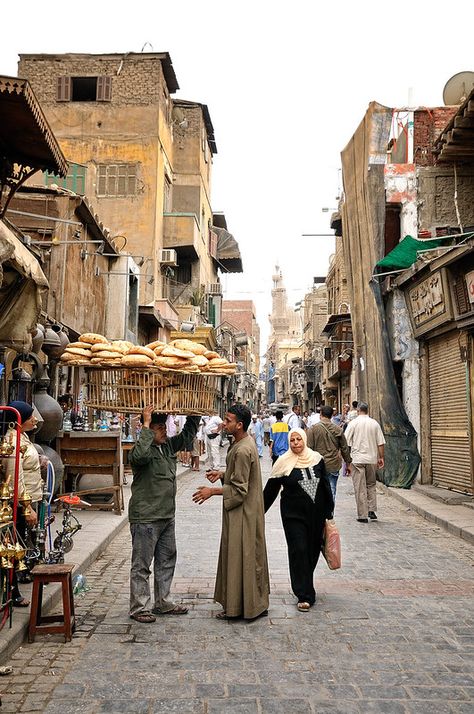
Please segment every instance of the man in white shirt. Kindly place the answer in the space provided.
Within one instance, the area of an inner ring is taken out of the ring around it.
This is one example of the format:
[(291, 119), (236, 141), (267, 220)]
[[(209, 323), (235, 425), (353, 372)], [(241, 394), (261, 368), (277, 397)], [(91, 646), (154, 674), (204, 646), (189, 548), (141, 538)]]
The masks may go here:
[(385, 439), (381, 428), (376, 420), (368, 416), (368, 405), (361, 401), (358, 406), (358, 416), (349, 423), (345, 432), (346, 440), (351, 449), (353, 483), (357, 509), (357, 522), (367, 523), (368, 519), (377, 520), (376, 509), (376, 470), (384, 467), (384, 451)]
[(217, 415), (215, 415), (210, 417), (205, 421), (204, 432), (206, 438), (207, 460), (207, 469), (211, 470), (220, 469), (220, 459), (219, 434), (222, 428), (223, 422), (221, 418)]
[(308, 417), (307, 422), (307, 428), (308, 430), (313, 426), (320, 421), (320, 414), (312, 408)]
[(301, 428), (300, 408), (299, 405), (294, 405), (291, 412), (284, 417), (284, 422), (287, 423), (290, 430), (292, 429)]

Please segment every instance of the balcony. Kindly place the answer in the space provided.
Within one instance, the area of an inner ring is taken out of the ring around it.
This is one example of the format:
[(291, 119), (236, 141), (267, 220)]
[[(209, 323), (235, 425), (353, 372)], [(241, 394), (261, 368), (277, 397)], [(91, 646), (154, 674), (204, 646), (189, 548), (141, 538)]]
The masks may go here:
[(164, 213), (163, 248), (176, 250), (178, 255), (178, 259), (185, 258), (192, 261), (199, 258), (199, 247), (201, 239), (199, 224), (195, 213)]

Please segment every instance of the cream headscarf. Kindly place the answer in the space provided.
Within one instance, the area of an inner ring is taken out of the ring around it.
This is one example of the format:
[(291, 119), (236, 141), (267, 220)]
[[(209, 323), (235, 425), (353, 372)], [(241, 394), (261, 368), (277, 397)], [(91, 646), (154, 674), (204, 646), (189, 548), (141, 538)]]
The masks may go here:
[(288, 437), (290, 443), (291, 435), (295, 433), (299, 434), (303, 440), (305, 447), (303, 451), (298, 455), (292, 452), (291, 448), (277, 459), (274, 465), (271, 473), (271, 477), (278, 476), (288, 476), (294, 468), (310, 468), (321, 462), (322, 456), (319, 452), (314, 451), (307, 447), (307, 439), (305, 431), (298, 428), (290, 430)]

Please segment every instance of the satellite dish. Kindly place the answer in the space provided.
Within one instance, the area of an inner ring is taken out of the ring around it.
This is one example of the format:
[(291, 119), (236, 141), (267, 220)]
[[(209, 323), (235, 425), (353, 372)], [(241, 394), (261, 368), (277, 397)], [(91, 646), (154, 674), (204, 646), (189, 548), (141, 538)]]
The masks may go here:
[(474, 72), (470, 71), (464, 71), (456, 74), (448, 80), (443, 91), (443, 101), (446, 106), (459, 105), (465, 101), (474, 88)]

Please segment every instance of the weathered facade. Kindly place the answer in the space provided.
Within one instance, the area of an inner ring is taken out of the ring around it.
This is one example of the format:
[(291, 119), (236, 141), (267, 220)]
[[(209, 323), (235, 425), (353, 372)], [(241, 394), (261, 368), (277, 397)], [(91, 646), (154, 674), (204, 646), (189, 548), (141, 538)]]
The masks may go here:
[[(29, 77), (37, 92), (65, 154), (75, 163), (65, 185), (77, 193), (87, 195), (98, 211), (105, 225), (110, 226), (119, 246), (140, 261), (139, 332), (144, 334), (150, 324), (161, 327), (150, 312), (158, 310), (157, 301), (168, 300), (177, 317), (168, 309), (168, 320), (175, 320), (174, 329), (183, 321), (219, 323), (221, 292), (217, 269), (232, 270), (236, 268), (219, 255), (219, 237), (214, 229), (210, 197), (213, 156), (216, 152), (214, 132), (207, 107), (202, 104), (171, 99), (178, 85), (169, 53), (106, 54), (20, 55), (19, 71)], [(237, 263), (241, 265), (238, 247), (234, 240)], [(46, 176), (47, 183), (56, 182), (56, 176)]]
[[(393, 110), (373, 104), (343, 155), (345, 198), (343, 210), (343, 238), (351, 295), (351, 306), (359, 397), (368, 400), (374, 415), (380, 419), (387, 438), (386, 483), (408, 487), (417, 474), (418, 449), (422, 456), (421, 481), (473, 494), (471, 367), (471, 308), (469, 298), (469, 274), (472, 270), (470, 238), (474, 223), (473, 204), (472, 135), (465, 131), (471, 113), (469, 97), (463, 106), (408, 110)], [(451, 399), (454, 406), (452, 415), (446, 410)], [(461, 249), (455, 246), (459, 242), (467, 244)]]
[(335, 407), (338, 413), (342, 412), (343, 405), (349, 403), (356, 398), (355, 372), (353, 370), (353, 343), (351, 323), (349, 294), (345, 269), (342, 239), (342, 221), (339, 213), (334, 213), (331, 219), (331, 226), (335, 231), (335, 252), (331, 259), (326, 279), (327, 298), (327, 320), (321, 331), (326, 340), (323, 352), (322, 375), (322, 398), (325, 404)]
[(303, 326), (303, 354), (299, 372), (302, 376), (297, 382), (302, 382), (301, 405), (303, 410), (314, 409), (322, 403), (322, 375), (323, 353), (325, 341), (321, 334), (327, 318), (328, 302), (326, 285), (314, 285), (312, 291), (306, 294), (302, 304)]

